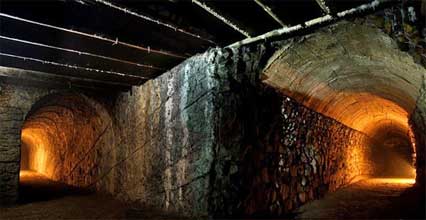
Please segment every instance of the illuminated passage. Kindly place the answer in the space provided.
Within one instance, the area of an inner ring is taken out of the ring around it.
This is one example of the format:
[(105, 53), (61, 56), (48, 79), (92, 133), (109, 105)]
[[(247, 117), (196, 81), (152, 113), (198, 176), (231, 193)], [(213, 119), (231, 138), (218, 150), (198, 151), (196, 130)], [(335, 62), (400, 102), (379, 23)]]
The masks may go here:
[(321, 31), (300, 42), (292, 44), (279, 51), (270, 59), (268, 67), (264, 71), (264, 83), (272, 86), (306, 106), (334, 119), (370, 137), (372, 141), (370, 158), (374, 163), (374, 175), (410, 177), (414, 179), (415, 173), (414, 167), (416, 156), (416, 152), (414, 136), (409, 124), (410, 114), (414, 111), (425, 73), (425, 69), (414, 62), (411, 56), (400, 51), (395, 43), (379, 30), (367, 26), (349, 23), (338, 25), (330, 30)]
[(108, 122), (99, 107), (94, 104), (90, 99), (82, 95), (67, 94), (63, 95), (56, 94), (50, 95), (37, 102), (26, 118), (22, 131), (21, 139), (22, 143), (21, 150), (21, 170), (32, 170), (44, 175), (50, 179), (66, 183), (77, 186), (87, 186), (95, 180), (99, 169), (100, 153), (97, 146), (105, 133), (108, 126)]
[[(369, 182), (372, 187), (393, 184), (406, 186), (419, 185), (424, 177), (424, 129), (420, 126), (426, 105), (421, 104), (425, 96), (425, 69), (414, 62), (411, 56), (399, 50), (393, 39), (377, 28), (344, 21), (332, 27), (320, 29), (315, 33), (297, 40), (282, 41), (266, 45), (256, 45), (236, 49), (215, 48), (193, 57), (158, 77), (130, 90), (106, 97), (90, 93), (76, 94), (60, 93), (47, 96), (35, 102), (24, 123), (13, 131), (22, 131), (21, 168), (35, 171), (53, 180), (79, 187), (92, 187), (99, 193), (106, 192), (122, 200), (188, 216), (239, 217), (281, 217), (296, 211), (299, 207), (338, 191), (365, 176), (373, 176), (378, 179)], [(11, 165), (19, 165), (19, 157), (11, 158)], [(17, 141), (13, 141), (13, 153), (18, 152)], [(9, 195), (16, 196), (15, 189)]]
[(323, 199), (311, 202), (303, 206), (299, 209), (299, 213), (296, 219), (375, 219), (377, 218), (392, 219), (398, 218), (415, 219), (419, 218), (413, 213), (419, 213), (422, 208), (422, 204), (413, 194), (422, 192), (411, 191), (414, 183), (414, 179), (400, 178), (373, 178), (362, 180), (343, 188), (336, 192), (326, 195)]

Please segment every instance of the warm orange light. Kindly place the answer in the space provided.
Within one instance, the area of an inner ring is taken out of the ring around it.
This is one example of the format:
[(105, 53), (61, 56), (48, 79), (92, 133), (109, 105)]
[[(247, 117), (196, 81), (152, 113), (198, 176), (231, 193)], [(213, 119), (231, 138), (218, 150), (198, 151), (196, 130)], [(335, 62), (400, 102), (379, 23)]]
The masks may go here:
[(33, 171), (27, 170), (21, 170), (20, 173), (20, 178), (25, 178), (29, 176), (33, 173)]
[(43, 179), (47, 178), (44, 175), (39, 173), (35, 171), (29, 170), (23, 170), (21, 171), (20, 172), (20, 181), (28, 182), (30, 180)]
[[(23, 128), (21, 136), (22, 142), (28, 146), (29, 160), (29, 169), (50, 177), (52, 176), (54, 166), (53, 162), (49, 158), (52, 145), (47, 137), (44, 130), (35, 128)], [(26, 176), (26, 173), (22, 174)]]
[(401, 184), (411, 184), (411, 185), (415, 183), (416, 182), (415, 179), (411, 178), (375, 178), (370, 180), (374, 183), (384, 183)]
[[(412, 167), (411, 166), (410, 172), (413, 177), (417, 177), (416, 176), (416, 169)], [(415, 179), (416, 178), (414, 178), (414, 179)]]

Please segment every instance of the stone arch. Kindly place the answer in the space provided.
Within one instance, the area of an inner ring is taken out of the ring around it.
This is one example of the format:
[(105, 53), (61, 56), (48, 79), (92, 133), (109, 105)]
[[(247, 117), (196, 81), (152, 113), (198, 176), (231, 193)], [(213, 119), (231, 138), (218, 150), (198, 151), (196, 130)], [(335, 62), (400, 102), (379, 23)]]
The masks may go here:
[(27, 168), (38, 172), (53, 180), (80, 187), (86, 187), (90, 186), (97, 181), (104, 160), (101, 156), (107, 153), (108, 149), (104, 147), (108, 142), (113, 140), (111, 127), (112, 121), (106, 108), (95, 100), (82, 94), (72, 93), (52, 93), (36, 101), (26, 116), (23, 125), (21, 135), (22, 151), (21, 158), (27, 158), (27, 164), (20, 163)]
[[(344, 21), (330, 28), (323, 29), (298, 41), (291, 42), (273, 55), (263, 72), (263, 82), (277, 89), (311, 109), (315, 110), (371, 137), (383, 140), (387, 138), (402, 138), (408, 140), (412, 133), (409, 120), (415, 110), (419, 108), (418, 102), (421, 92), (421, 82), (426, 73), (425, 68), (415, 63), (411, 56), (399, 50), (394, 40), (377, 28), (369, 26)], [(415, 128), (416, 140), (424, 139), (425, 133), (420, 128)], [(424, 144), (416, 144), (417, 154), (424, 154), (419, 149), (425, 148)], [(383, 137), (377, 136), (378, 131), (392, 135)], [(424, 178), (424, 173), (417, 172), (417, 180)], [(417, 168), (423, 167), (422, 163), (417, 162)], [(423, 159), (423, 155), (416, 156)]]

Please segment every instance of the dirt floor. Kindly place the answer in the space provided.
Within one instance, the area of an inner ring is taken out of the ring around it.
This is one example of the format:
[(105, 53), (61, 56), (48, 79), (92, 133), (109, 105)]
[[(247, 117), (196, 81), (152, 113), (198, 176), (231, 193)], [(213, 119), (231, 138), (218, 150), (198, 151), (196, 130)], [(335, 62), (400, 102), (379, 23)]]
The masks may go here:
[[(179, 219), (172, 216), (142, 208), (125, 204), (107, 195), (102, 195), (73, 188), (50, 180), (34, 172), (26, 172), (21, 177), (20, 201), (18, 205), (0, 209), (0, 219)], [(400, 219), (414, 218), (419, 219), (425, 219), (425, 196), (424, 189), (413, 187), (412, 179), (365, 179), (350, 185), (332, 193), (328, 193), (325, 198), (308, 203), (301, 207), (297, 212), (296, 219), (313, 219), (365, 219), (369, 218)]]
[(42, 220), (47, 219), (177, 219), (176, 217), (153, 211), (147, 211), (139, 207), (127, 205), (107, 195), (95, 194), (95, 193), (74, 188), (52, 181), (41, 175), (30, 171), (25, 171), (21, 176), (20, 197), (19, 204), (15, 206), (4, 208), (0, 208), (0, 219), (29, 219), (34, 220), (38, 219)]
[(314, 218), (319, 219), (425, 219), (425, 194), (424, 189), (413, 187), (413, 179), (374, 178), (373, 178), (365, 179), (338, 190), (332, 193), (328, 193), (323, 199), (317, 200), (304, 205), (298, 211), (297, 219), (310, 219)]

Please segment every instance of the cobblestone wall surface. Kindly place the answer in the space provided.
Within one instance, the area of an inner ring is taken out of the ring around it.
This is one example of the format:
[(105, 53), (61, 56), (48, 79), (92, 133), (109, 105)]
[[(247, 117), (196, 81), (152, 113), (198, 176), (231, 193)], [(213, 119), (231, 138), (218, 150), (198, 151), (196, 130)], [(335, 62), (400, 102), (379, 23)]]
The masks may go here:
[[(292, 99), (262, 83), (261, 72), (267, 61), (277, 49), (282, 48), (287, 42), (274, 42), (256, 46), (244, 47), (237, 50), (216, 48), (195, 56), (160, 76), (115, 97), (107, 97), (112, 103), (106, 110), (111, 120), (106, 123), (93, 123), (93, 133), (101, 133), (105, 127), (108, 134), (98, 141), (91, 136), (89, 145), (88, 161), (77, 155), (72, 156), (83, 161), (82, 168), (89, 167), (91, 169), (75, 169), (75, 175), (69, 177), (71, 182), (75, 180), (100, 191), (108, 192), (125, 201), (158, 209), (190, 216), (211, 216), (219, 217), (242, 216), (283, 216), (310, 200), (322, 197), (326, 192), (333, 191), (351, 181), (355, 176), (372, 172), (368, 155), (371, 142), (365, 135), (299, 104)], [(16, 200), (19, 165), (19, 133), (26, 114), (34, 103), (52, 91), (25, 88), (13, 89), (5, 85), (0, 92), (0, 153), (0, 199), (1, 203)], [(69, 124), (64, 127), (75, 127)], [(86, 144), (76, 141), (82, 146)]]
[(16, 88), (18, 87), (0, 83), (0, 205), (10, 205), (17, 201), (18, 195), (19, 172), (20, 166), (20, 148), (21, 130), (24, 120), (26, 114), (35, 100), (46, 93), (46, 91), (37, 89), (29, 92), (23, 87)]
[(265, 58), (270, 56), (271, 49), (261, 46), (254, 48), (243, 48), (238, 51), (224, 50), (218, 51), (217, 76), (220, 82), (215, 101), (217, 123), (214, 156), (214, 168), (210, 176), (211, 190), (209, 206), (210, 212), (219, 217), (228, 216), (284, 216), (308, 201), (322, 197), (326, 193), (347, 184), (358, 175), (371, 173), (370, 148), (371, 140), (365, 135), (303, 106), (290, 98), (260, 82), (260, 72), (265, 63)]
[(426, 181), (426, 165), (425, 161), (426, 151), (426, 80), (424, 78), (422, 87), (420, 91), (420, 95), (417, 101), (417, 105), (410, 117), (410, 125), (414, 134), (416, 147), (416, 184), (424, 188)]

